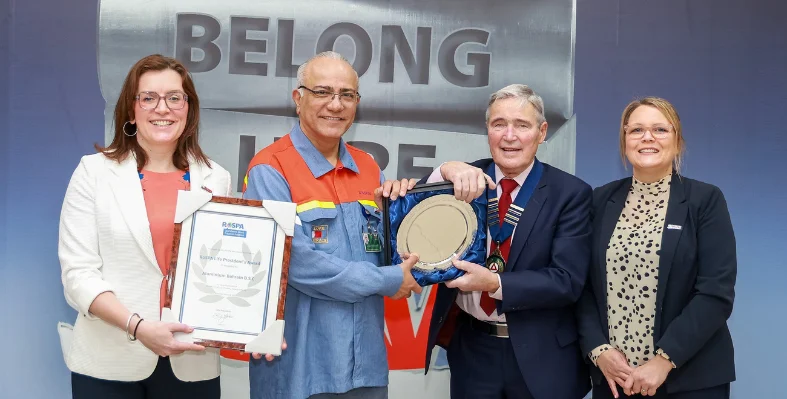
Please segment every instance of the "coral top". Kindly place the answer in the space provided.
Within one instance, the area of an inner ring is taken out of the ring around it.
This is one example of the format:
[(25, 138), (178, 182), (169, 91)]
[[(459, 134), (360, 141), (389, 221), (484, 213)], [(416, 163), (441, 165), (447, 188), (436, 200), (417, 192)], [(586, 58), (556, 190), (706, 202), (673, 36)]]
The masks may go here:
[(160, 290), (160, 310), (163, 306), (167, 291), (167, 279), (172, 253), (172, 247), (174, 235), (174, 220), (178, 190), (190, 190), (190, 182), (189, 173), (183, 171), (163, 173), (152, 172), (143, 169), (139, 174), (142, 186), (147, 215), (149, 222), (155, 256), (159, 267), (164, 276)]

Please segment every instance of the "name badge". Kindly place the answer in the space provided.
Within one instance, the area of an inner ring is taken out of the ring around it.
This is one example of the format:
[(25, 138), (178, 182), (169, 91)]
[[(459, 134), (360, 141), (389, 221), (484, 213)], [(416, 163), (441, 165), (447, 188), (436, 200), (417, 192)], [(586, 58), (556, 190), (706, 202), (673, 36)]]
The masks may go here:
[[(378, 253), (382, 251), (382, 243), (377, 228), (377, 222), (372, 218), (370, 213), (366, 209), (362, 207), (362, 211), (366, 219), (366, 231), (362, 233), (365, 252), (370, 253)], [(375, 214), (379, 214), (379, 210), (375, 209)]]
[(674, 230), (682, 230), (682, 226), (673, 224), (668, 224), (667, 229)]
[(378, 233), (374, 232), (367, 232), (363, 234), (364, 248), (367, 253), (376, 253), (381, 252), (381, 247), (382, 247), (380, 239)]

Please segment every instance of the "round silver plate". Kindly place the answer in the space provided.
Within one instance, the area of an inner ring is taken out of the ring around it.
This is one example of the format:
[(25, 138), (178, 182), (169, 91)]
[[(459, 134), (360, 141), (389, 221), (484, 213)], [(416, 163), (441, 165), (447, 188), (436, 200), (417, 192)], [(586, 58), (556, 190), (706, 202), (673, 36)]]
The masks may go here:
[(476, 216), (470, 204), (456, 199), (453, 195), (441, 194), (426, 199), (418, 204), (406, 215), (397, 232), (397, 250), (398, 254), (409, 253), (417, 253), (420, 261), (413, 267), (426, 271), (447, 269), (452, 265), (453, 257), (462, 257), (472, 244), (478, 225)]

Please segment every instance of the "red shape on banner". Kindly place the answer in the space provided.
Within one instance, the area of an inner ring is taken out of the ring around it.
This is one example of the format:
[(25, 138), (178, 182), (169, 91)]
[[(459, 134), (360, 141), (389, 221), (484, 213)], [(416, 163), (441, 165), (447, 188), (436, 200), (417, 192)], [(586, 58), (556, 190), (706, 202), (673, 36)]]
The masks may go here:
[(220, 355), (225, 358), (243, 361), (249, 362), (250, 355), (246, 353), (234, 350), (226, 350), (224, 349), (220, 351)]
[(414, 335), (414, 327), (410, 315), (410, 310), (407, 299), (392, 300), (386, 296), (385, 301), (385, 320), (390, 338), (390, 342), (386, 340), (389, 368), (391, 370), (401, 370), (424, 369), (425, 355), (431, 317), (436, 297), (437, 288), (435, 285), (430, 292), (423, 310), (421, 322)]

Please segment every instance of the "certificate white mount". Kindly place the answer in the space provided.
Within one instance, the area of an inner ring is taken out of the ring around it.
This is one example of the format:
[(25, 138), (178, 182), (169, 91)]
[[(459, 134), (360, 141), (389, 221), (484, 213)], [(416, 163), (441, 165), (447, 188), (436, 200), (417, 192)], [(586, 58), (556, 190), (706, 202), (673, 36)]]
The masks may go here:
[(179, 341), (226, 349), (280, 355), (284, 329), (284, 309), (291, 244), (295, 221), (295, 204), (286, 202), (247, 200), (212, 196), (208, 191), (179, 191), (176, 210), (173, 252), (168, 279), (169, 284), (161, 321), (185, 323), (194, 328), (192, 334), (176, 333), (175, 338)]

